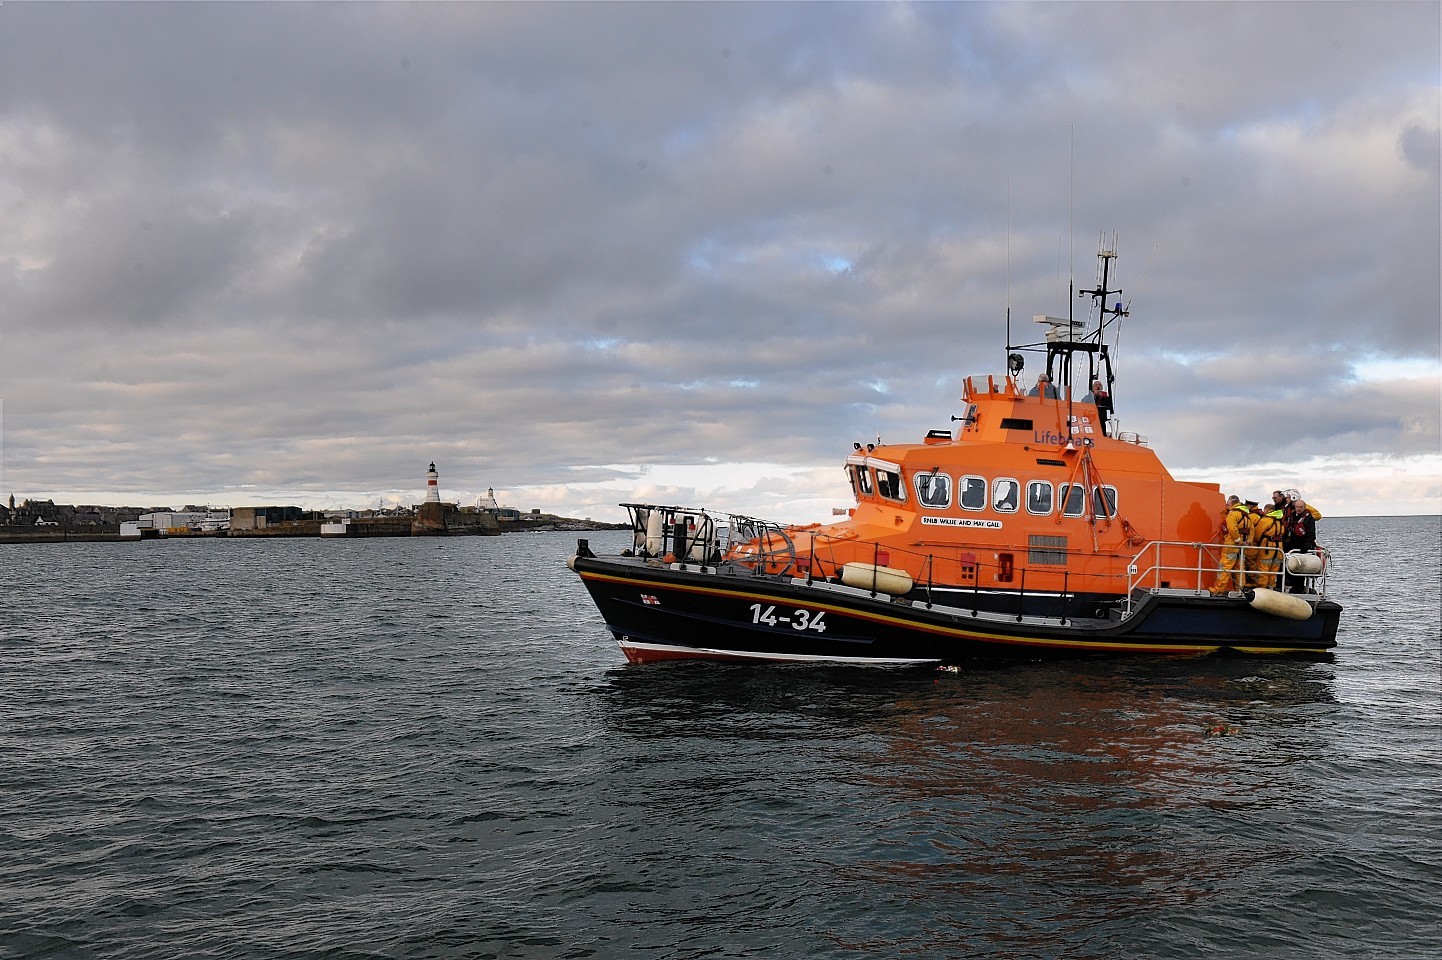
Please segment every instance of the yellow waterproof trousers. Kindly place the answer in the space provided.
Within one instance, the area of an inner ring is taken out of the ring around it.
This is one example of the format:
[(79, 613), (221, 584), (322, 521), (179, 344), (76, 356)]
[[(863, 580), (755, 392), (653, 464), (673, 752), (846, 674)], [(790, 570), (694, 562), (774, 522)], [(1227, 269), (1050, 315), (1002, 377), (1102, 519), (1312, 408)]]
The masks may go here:
[(1242, 548), (1239, 544), (1227, 544), (1222, 548), (1220, 567), (1221, 572), (1210, 591), (1212, 595), (1219, 596), (1230, 592), (1245, 578), (1235, 573), (1241, 560)]
[(1282, 559), (1280, 553), (1275, 550), (1264, 550), (1254, 559), (1249, 564), (1250, 570), (1245, 579), (1250, 586), (1270, 589), (1276, 589)]

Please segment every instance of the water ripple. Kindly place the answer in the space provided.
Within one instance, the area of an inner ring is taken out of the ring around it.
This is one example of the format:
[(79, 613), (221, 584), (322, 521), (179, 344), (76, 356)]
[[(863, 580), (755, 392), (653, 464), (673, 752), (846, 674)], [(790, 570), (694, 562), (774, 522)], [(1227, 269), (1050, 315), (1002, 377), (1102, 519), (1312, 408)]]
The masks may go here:
[[(560, 535), (455, 540), (265, 541), (47, 545), (0, 550), (8, 591), (0, 600), (0, 954), (19, 957), (402, 958), (1031, 957), (1364, 957), (1394, 960), (1442, 954), (1434, 907), (1442, 898), (1438, 523), (1326, 520), (1347, 615), (1336, 661), (1136, 660), (975, 667), (960, 674), (697, 664), (626, 667), (563, 559), (575, 541)], [(1395, 567), (1422, 571), (1406, 583), (1389, 576)]]

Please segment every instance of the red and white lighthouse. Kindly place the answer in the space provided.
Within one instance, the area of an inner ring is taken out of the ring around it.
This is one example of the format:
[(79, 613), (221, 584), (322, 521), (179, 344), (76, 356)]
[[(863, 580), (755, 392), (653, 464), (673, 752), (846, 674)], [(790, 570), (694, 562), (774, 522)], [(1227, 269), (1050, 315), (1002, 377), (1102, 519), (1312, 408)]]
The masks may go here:
[(435, 463), (431, 461), (427, 474), (427, 485), (425, 502), (430, 503), (434, 502), (436, 503), (440, 502), (438, 483), (438, 475)]

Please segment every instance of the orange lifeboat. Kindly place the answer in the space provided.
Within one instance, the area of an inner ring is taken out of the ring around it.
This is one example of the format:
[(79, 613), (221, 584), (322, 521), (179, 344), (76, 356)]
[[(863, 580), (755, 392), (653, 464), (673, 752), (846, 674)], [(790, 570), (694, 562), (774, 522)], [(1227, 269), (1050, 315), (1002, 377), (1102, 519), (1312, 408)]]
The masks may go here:
[[(892, 665), (948, 663), (967, 658), (1127, 653), (1194, 655), (1221, 651), (1325, 655), (1334, 645), (1341, 607), (1326, 596), (1326, 562), (1301, 572), (1274, 564), (1288, 603), (1242, 590), (1214, 596), (1221, 556), (1217, 522), (1226, 505), (1218, 484), (1177, 480), (1140, 435), (1119, 430), (1112, 393), (1115, 382), (1106, 335), (1126, 313), (1108, 286), (1113, 252), (1101, 251), (1100, 267), (1090, 323), (1040, 315), (1041, 341), (1009, 345), (1006, 373), (965, 378), (956, 429), (937, 429), (909, 444), (855, 443), (842, 460), (856, 505), (837, 523), (794, 526), (734, 515), (717, 524), (706, 511), (651, 504), (627, 504), (636, 532), (634, 548), (617, 557), (596, 557), (583, 540), (571, 561), (627, 657), (634, 662), (684, 658), (779, 661), (822, 661)], [(1043, 357), (1043, 369), (1030, 389), (1022, 379), (1028, 351)], [(1260, 564), (1267, 547), (1243, 550), (1243, 563)]]

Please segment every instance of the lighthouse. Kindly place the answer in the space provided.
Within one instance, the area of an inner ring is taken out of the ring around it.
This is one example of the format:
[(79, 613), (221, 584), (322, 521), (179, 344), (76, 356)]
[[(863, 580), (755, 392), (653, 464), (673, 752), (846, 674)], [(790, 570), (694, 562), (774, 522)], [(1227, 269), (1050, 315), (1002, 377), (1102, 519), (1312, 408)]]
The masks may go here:
[(440, 499), (438, 485), (438, 475), (435, 463), (431, 461), (427, 474), (427, 485), (425, 503), (439, 503)]

